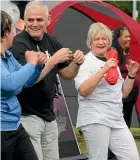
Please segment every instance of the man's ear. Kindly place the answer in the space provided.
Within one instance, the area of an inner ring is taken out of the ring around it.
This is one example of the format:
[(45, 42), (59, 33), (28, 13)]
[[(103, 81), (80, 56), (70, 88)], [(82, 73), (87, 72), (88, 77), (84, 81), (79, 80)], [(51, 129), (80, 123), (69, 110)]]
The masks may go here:
[(51, 22), (51, 15), (49, 13), (48, 18), (47, 27)]

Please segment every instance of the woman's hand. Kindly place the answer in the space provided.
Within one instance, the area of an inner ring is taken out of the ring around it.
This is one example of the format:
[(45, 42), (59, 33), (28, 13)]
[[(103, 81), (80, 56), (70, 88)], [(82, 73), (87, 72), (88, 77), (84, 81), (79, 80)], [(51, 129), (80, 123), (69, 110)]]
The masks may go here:
[(41, 65), (46, 63), (48, 59), (46, 55), (42, 52), (30, 51), (26, 51), (25, 53), (25, 57), (27, 62), (35, 65)]
[(129, 60), (129, 64), (127, 65), (126, 66), (128, 71), (128, 75), (132, 77), (136, 77), (135, 76), (138, 71), (140, 67), (140, 64), (135, 61), (131, 60)]
[(117, 63), (115, 58), (110, 58), (105, 64), (102, 69), (104, 69), (105, 72), (107, 72), (110, 68), (115, 67), (117, 67)]
[(38, 59), (38, 52), (30, 51), (26, 51), (25, 53), (25, 57), (27, 62), (32, 64), (37, 65)]

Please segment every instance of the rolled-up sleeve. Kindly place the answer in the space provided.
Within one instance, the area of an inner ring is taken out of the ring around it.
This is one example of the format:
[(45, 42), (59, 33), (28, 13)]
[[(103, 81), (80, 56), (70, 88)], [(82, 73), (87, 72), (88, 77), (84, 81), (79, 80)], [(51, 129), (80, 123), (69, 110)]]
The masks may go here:
[(39, 78), (43, 68), (45, 67), (43, 66), (38, 65), (38, 66), (35, 67), (35, 71), (25, 84), (24, 87), (24, 88), (31, 87), (35, 84), (38, 79)]

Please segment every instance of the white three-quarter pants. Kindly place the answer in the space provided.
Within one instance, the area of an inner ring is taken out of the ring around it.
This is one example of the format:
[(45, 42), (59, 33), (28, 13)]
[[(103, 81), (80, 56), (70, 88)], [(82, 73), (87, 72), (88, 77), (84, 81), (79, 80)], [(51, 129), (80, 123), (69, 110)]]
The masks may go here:
[(108, 148), (110, 148), (113, 153), (117, 156), (118, 160), (140, 160), (139, 154), (133, 137), (130, 131), (126, 125), (125, 128), (112, 128), (99, 124), (92, 124), (90, 125), (89, 125), (81, 127), (81, 130), (83, 133), (85, 141), (88, 151), (89, 156), (89, 160), (107, 160), (108, 152)]

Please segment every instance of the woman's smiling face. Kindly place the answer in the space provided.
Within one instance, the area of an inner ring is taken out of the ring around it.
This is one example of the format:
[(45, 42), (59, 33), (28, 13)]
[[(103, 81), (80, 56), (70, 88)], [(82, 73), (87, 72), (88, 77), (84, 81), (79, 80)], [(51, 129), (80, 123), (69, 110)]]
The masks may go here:
[(96, 34), (94, 38), (93, 36), (93, 40), (91, 44), (91, 49), (94, 53), (95, 55), (100, 56), (105, 56), (106, 53), (109, 47), (109, 40), (107, 36), (104, 34), (106, 33), (100, 32)]
[(131, 37), (129, 32), (126, 28), (125, 30), (123, 30), (121, 35), (118, 40), (119, 43), (122, 49), (127, 50), (125, 49), (129, 49), (130, 45)]

